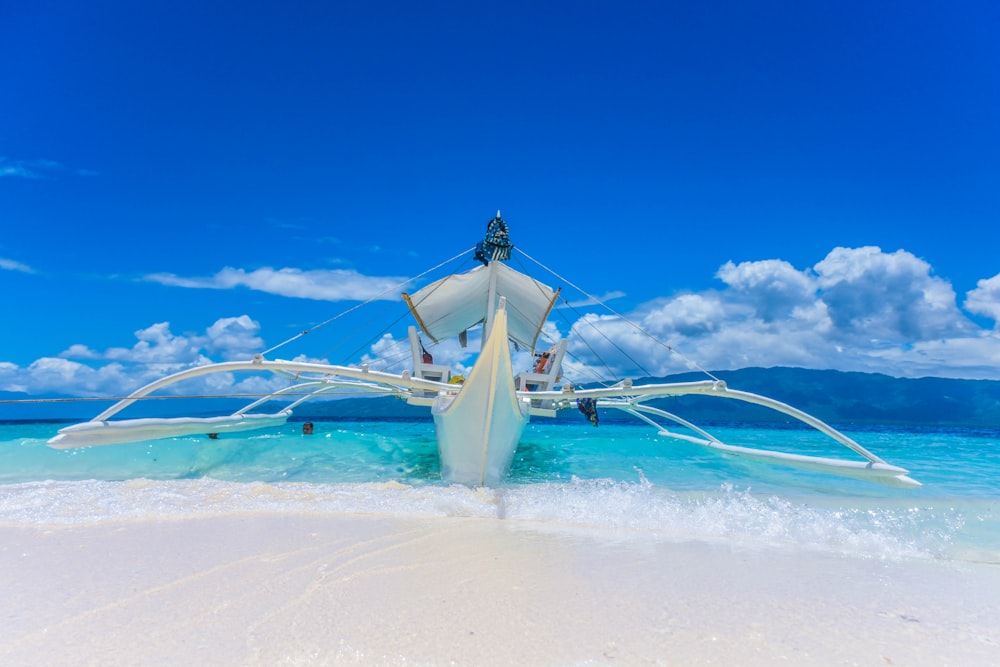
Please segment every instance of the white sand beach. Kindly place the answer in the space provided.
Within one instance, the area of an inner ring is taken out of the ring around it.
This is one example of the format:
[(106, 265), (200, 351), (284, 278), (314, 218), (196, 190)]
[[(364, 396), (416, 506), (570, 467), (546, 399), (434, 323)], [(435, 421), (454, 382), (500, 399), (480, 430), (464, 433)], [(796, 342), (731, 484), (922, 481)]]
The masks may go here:
[(728, 543), (668, 540), (622, 531), (596, 532), (485, 518), (382, 518), (357, 515), (263, 514), (44, 526), (0, 525), (0, 662), (5, 665), (527, 665), (659, 664), (668, 665), (993, 665), (1000, 657), (1000, 566), (921, 561), (891, 561), (778, 549), (744, 548)]

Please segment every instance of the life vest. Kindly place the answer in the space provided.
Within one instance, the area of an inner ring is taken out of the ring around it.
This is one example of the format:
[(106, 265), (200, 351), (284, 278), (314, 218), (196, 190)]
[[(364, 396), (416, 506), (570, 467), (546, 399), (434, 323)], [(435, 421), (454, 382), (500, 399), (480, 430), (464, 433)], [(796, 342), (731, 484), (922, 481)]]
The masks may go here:
[(533, 369), (533, 373), (543, 373), (548, 362), (549, 358), (549, 352), (544, 352), (539, 355), (536, 363)]
[(557, 346), (553, 345), (548, 351), (540, 354), (533, 370), (534, 373), (544, 373), (549, 366), (552, 360), (552, 356), (557, 352)]

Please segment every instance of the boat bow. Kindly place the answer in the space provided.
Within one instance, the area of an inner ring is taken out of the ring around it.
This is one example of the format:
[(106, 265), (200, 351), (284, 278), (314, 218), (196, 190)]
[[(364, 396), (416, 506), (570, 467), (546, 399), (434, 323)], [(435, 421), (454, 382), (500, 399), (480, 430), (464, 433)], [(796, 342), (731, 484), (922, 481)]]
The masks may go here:
[(437, 435), (442, 477), (450, 482), (476, 486), (492, 486), (500, 483), (506, 475), (522, 433), (530, 418), (529, 412), (530, 400), (520, 399), (515, 389), (509, 345), (505, 301), (502, 297), (493, 318), (493, 328), (473, 369), (457, 393), (441, 392), (435, 400), (432, 409)]

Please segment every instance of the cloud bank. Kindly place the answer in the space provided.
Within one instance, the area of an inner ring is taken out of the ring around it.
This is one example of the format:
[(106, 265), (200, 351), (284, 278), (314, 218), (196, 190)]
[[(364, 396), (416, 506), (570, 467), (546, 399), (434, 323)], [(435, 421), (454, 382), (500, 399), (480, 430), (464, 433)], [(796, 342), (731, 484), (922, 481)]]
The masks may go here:
[[(621, 315), (592, 312), (548, 323), (542, 340), (570, 335), (566, 374), (573, 381), (672, 374), (698, 367), (711, 370), (780, 366), (877, 372), (899, 377), (933, 376), (1000, 380), (1000, 275), (982, 279), (960, 302), (949, 282), (935, 275), (929, 263), (903, 250), (887, 253), (876, 247), (836, 248), (812, 267), (800, 269), (780, 259), (725, 264), (717, 270), (718, 288), (662, 296)], [(197, 335), (176, 335), (165, 321), (135, 332), (133, 345), (97, 351), (82, 343), (23, 367), (0, 362), (0, 389), (38, 394), (53, 391), (83, 395), (121, 395), (168, 373), (215, 361), (247, 358), (277, 341), (264, 339), (259, 324), (247, 315), (219, 319)], [(370, 277), (350, 270), (318, 271), (226, 268), (210, 278), (185, 278), (163, 273), (147, 278), (158, 283), (190, 288), (232, 289), (238, 286), (279, 295), (323, 300), (393, 298), (402, 278)], [(410, 367), (409, 348), (404, 336), (385, 335), (373, 344), (362, 360), (397, 372)], [(436, 362), (453, 365), (457, 372), (467, 372), (478, 347), (477, 332), (471, 332), (467, 349), (451, 341), (433, 349)], [(271, 379), (254, 378), (232, 388), (223, 377), (203, 381), (202, 391), (262, 391), (274, 385)], [(514, 355), (518, 369), (531, 362), (525, 350)]]
[[(814, 266), (800, 271), (782, 259), (724, 264), (715, 275), (725, 286), (717, 290), (673, 295), (643, 305), (626, 318), (705, 368), (720, 370), (756, 366), (785, 366), (877, 372), (901, 377), (936, 376), (1000, 379), (1000, 339), (996, 328), (984, 330), (959, 308), (954, 290), (949, 283), (933, 274), (930, 264), (903, 250), (887, 253), (876, 247), (836, 248)], [(591, 315), (572, 326), (584, 338), (597, 325), (622, 349), (600, 339), (588, 349), (578, 344), (570, 346), (585, 363), (597, 365), (603, 361), (617, 373), (628, 374), (630, 364), (659, 375), (677, 371), (677, 355), (662, 355), (662, 346), (637, 332), (633, 326), (618, 317)], [(983, 281), (966, 295), (965, 308), (970, 313), (996, 320), (1000, 314), (1000, 275)]]

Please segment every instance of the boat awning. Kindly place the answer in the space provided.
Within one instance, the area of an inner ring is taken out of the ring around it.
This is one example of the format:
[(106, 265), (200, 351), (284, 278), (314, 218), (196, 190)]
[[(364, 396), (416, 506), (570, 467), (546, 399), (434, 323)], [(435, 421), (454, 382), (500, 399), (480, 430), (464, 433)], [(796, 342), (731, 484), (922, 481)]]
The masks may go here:
[[(432, 283), (412, 295), (402, 294), (419, 326), (435, 342), (452, 337), (486, 320), (488, 311), (497, 305), (489, 303), (489, 267), (481, 266), (465, 273), (452, 275)], [(519, 344), (533, 350), (542, 327), (559, 293), (542, 283), (497, 261), (493, 267), (497, 274), (496, 298), (507, 297), (508, 335)]]

